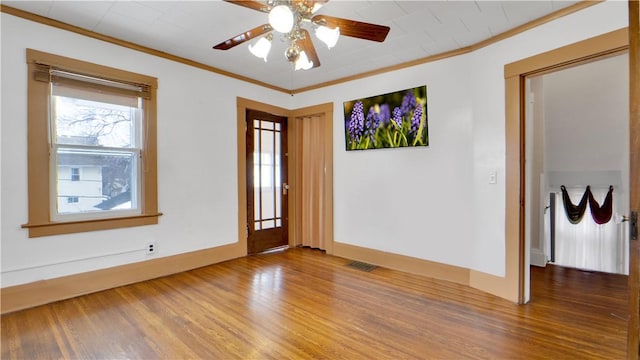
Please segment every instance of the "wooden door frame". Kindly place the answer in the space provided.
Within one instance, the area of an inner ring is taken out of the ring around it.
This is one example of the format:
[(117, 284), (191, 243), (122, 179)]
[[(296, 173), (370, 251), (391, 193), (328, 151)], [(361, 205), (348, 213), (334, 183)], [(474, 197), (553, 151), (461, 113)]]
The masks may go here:
[(629, 49), (628, 28), (623, 28), (540, 54), (504, 66), (506, 106), (505, 130), (506, 146), (505, 222), (506, 276), (500, 280), (495, 278), (494, 287), (502, 288), (506, 298), (514, 299), (520, 304), (525, 303), (526, 267), (529, 263), (526, 258), (525, 223), (525, 138), (525, 81), (528, 76), (539, 75), (625, 52)]
[[(638, 0), (629, 1), (629, 53), (630, 125), (630, 210), (640, 212), (640, 83), (640, 4)], [(640, 356), (640, 277), (640, 240), (630, 240), (631, 244), (629, 256), (630, 260), (629, 283), (629, 316), (627, 350), (629, 359), (637, 360)]]
[[(327, 254), (333, 254), (333, 246), (334, 242), (333, 233), (333, 103), (322, 104), (294, 110), (290, 110), (276, 106), (244, 98), (237, 97), (236, 101), (237, 115), (237, 176), (238, 186), (237, 190), (238, 198), (238, 242), (245, 255), (247, 255), (247, 215), (246, 172), (246, 113), (248, 109), (260, 111), (279, 116), (287, 117), (289, 152), (288, 160), (288, 171), (290, 175), (295, 173), (298, 167), (297, 162), (299, 161), (295, 149), (291, 147), (295, 142), (295, 133), (296, 123), (295, 119), (299, 117), (322, 114), (328, 125), (324, 128), (327, 132), (325, 147), (326, 169), (328, 182), (325, 200), (326, 205), (325, 210), (325, 245)], [(297, 184), (291, 175), (289, 179), (290, 190), (288, 198), (289, 216), (289, 232), (288, 236), (289, 246), (293, 247), (301, 243), (295, 236), (293, 229), (300, 220), (292, 210), (295, 197)]]

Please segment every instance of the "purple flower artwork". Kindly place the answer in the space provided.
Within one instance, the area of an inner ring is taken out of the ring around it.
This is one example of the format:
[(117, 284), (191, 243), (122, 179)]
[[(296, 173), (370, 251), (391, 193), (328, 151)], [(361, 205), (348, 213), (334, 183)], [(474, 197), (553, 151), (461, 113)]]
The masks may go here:
[(429, 142), (427, 114), (427, 92), (426, 86), (414, 88), (376, 96), (344, 102), (345, 132), (346, 150), (360, 150), (382, 148), (411, 147), (416, 146), (428, 146)]

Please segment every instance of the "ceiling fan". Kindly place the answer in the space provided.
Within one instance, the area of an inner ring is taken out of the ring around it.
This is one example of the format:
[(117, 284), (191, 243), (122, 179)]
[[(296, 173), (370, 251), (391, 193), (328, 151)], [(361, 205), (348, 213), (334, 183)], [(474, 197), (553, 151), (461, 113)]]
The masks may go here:
[(326, 44), (330, 48), (335, 45), (340, 35), (380, 42), (384, 41), (391, 27), (323, 15), (313, 15), (317, 10), (329, 0), (269, 0), (265, 1), (253, 0), (224, 0), (224, 1), (268, 14), (268, 23), (256, 27), (215, 45), (213, 49), (226, 50), (263, 35), (255, 45), (249, 45), (249, 50), (256, 56), (262, 58), (266, 62), (273, 38), (272, 30), (283, 34), (284, 39), (290, 41), (285, 53), (285, 58), (295, 66), (295, 70), (302, 69), (306, 70), (320, 66), (320, 62), (308, 30), (302, 25), (311, 24), (308, 26), (315, 30), (316, 37)]

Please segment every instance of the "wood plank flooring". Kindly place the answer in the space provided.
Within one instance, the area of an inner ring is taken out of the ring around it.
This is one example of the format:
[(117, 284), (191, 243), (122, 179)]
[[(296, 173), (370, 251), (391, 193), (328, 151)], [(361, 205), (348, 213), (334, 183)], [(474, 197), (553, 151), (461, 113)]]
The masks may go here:
[(171, 276), (101, 292), (5, 315), (1, 319), (1, 357), (5, 359), (312, 359), (621, 359), (626, 357), (627, 276), (601, 274), (554, 267), (532, 268), (532, 303), (520, 306), (461, 285), (381, 268), (366, 272), (346, 266), (349, 260), (326, 255), (322, 251), (298, 248), (283, 252), (251, 256)]

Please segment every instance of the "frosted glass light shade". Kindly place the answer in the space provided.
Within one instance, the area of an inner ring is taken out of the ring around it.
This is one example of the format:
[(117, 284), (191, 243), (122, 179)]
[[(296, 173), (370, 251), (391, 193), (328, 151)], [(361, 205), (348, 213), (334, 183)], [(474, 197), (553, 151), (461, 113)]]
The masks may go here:
[(337, 26), (334, 30), (324, 26), (319, 26), (316, 30), (315, 33), (318, 38), (319, 39), (328, 46), (329, 49), (336, 45), (340, 34), (340, 30)]
[(258, 40), (258, 42), (254, 45), (256, 46), (249, 45), (248, 47), (251, 53), (255, 56), (259, 58), (263, 58), (266, 63), (267, 61), (267, 57), (270, 51), (271, 47), (271, 42), (268, 38), (263, 37)]
[(288, 33), (292, 30), (294, 23), (294, 16), (291, 10), (288, 6), (284, 5), (278, 5), (271, 10), (268, 16), (269, 24), (277, 31), (283, 33)]
[(301, 51), (298, 58), (295, 63), (295, 70), (304, 69), (302, 70), (307, 70), (313, 67), (313, 62), (309, 60), (307, 56), (305, 51)]

